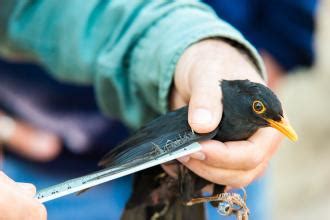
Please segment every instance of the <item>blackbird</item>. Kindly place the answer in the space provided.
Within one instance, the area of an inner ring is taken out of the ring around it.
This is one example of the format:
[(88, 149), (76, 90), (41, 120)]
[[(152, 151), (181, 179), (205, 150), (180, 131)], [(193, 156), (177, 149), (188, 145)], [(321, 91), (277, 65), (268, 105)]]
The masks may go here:
[[(193, 131), (188, 123), (188, 110), (187, 106), (161, 116), (148, 123), (124, 142), (104, 156), (99, 165), (106, 167), (116, 166), (140, 159), (166, 150), (177, 146), (188, 145), (194, 142), (210, 139), (214, 139), (222, 142), (231, 141), (244, 140), (250, 137), (260, 128), (269, 126), (274, 128), (281, 132), (293, 141), (297, 141), (297, 135), (288, 123), (283, 116), (283, 111), (280, 102), (274, 93), (264, 85), (246, 80), (221, 80), (220, 85), (223, 95), (222, 103), (223, 105), (223, 113), (221, 122), (215, 130), (209, 133), (203, 134), (199, 134)], [(176, 161), (178, 168), (178, 177), (172, 177), (166, 174), (160, 166), (152, 168), (136, 173), (134, 178), (133, 191), (122, 216), (122, 220), (138, 219), (136, 220), (155, 219), (177, 220), (194, 219), (205, 219), (203, 204), (198, 204), (191, 206), (185, 206), (194, 199), (202, 197), (202, 189), (211, 183), (195, 174)], [(225, 187), (221, 185), (214, 185), (213, 191), (213, 195), (223, 193)], [(217, 206), (218, 202), (212, 202), (212, 206)]]

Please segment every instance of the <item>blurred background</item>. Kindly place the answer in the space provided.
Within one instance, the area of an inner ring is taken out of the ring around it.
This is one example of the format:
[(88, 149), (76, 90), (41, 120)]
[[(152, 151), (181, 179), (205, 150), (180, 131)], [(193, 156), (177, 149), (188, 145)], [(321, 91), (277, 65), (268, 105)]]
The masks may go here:
[(282, 147), (278, 152), (272, 164), (273, 168), (273, 175), (270, 188), (273, 199), (273, 219), (288, 219), (292, 220), (299, 219), (330, 219), (330, 191), (329, 193), (330, 182), (330, 81), (330, 0), (322, 0), (319, 9), (316, 47), (317, 53), (316, 64), (312, 69), (306, 70), (297, 70), (297, 74), (290, 74), (288, 78), (283, 82), (279, 91), (288, 115), (300, 138), (297, 143), (290, 143), (286, 140)]

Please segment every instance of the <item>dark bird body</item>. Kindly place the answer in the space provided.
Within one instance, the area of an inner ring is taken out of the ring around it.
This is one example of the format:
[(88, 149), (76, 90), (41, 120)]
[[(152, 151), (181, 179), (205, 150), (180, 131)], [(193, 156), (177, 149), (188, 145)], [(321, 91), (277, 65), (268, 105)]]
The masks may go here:
[[(266, 87), (260, 84), (251, 82), (247, 80), (223, 80), (220, 85), (224, 96), (222, 101), (224, 108), (221, 122), (215, 130), (206, 134), (200, 134), (193, 132), (187, 121), (188, 117), (188, 108), (184, 107), (159, 117), (147, 124), (139, 130), (127, 140), (106, 155), (99, 164), (106, 167), (116, 166), (149, 157), (158, 152), (181, 145), (188, 145), (194, 142), (210, 139), (214, 139), (223, 142), (228, 141), (245, 140), (255, 133), (260, 127), (272, 126), (274, 127), (272, 123), (282, 123), (283, 119), (283, 113), (281, 105), (274, 93)], [(160, 166), (148, 169), (135, 174), (135, 178), (131, 197), (126, 206), (122, 219), (172, 219), (178, 220), (191, 219), (204, 219), (204, 214), (203, 205), (195, 205), (190, 207), (183, 205), (193, 198), (202, 196), (201, 192), (202, 188), (211, 183), (188, 170), (178, 163), (178, 178), (171, 177), (165, 173)], [(223, 192), (224, 186), (216, 185), (213, 193), (216, 194)]]

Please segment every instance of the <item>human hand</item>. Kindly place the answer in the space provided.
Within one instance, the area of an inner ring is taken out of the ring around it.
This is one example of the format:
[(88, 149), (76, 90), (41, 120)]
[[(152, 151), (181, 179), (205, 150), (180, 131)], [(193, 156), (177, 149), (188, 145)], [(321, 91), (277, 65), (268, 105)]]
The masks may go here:
[(30, 125), (26, 123), (12, 118), (6, 115), (4, 112), (0, 111), (0, 143), (3, 142), (7, 146), (9, 150), (27, 158), (39, 161), (48, 161), (56, 157), (59, 153), (61, 149), (61, 145), (58, 137), (53, 134), (37, 129)]
[[(174, 79), (174, 84), (170, 99), (171, 108), (175, 109), (189, 103), (188, 121), (193, 130), (199, 133), (205, 133), (213, 131), (218, 125), (221, 119), (223, 109), (221, 101), (222, 95), (219, 85), (219, 81), (223, 79), (233, 80), (234, 79), (248, 79), (251, 81), (266, 84), (261, 78), (254, 65), (247, 56), (224, 41), (213, 39), (202, 41), (193, 45), (187, 49), (178, 62)], [(280, 144), (282, 137), (278, 132), (271, 128), (263, 128), (246, 141), (227, 142), (223, 143), (213, 140), (202, 142), (202, 151), (180, 159), (183, 164), (200, 176), (212, 182), (233, 187), (241, 187), (247, 185), (263, 172), (267, 165), (269, 160)]]
[(7, 176), (1, 171), (0, 172), (0, 219), (7, 220), (22, 220), (20, 219), (29, 220), (42, 220), (47, 219), (47, 212), (44, 206), (38, 202), (35, 198), (33, 198), (36, 192), (36, 188), (32, 184), (24, 183), (19, 183), (15, 182)]

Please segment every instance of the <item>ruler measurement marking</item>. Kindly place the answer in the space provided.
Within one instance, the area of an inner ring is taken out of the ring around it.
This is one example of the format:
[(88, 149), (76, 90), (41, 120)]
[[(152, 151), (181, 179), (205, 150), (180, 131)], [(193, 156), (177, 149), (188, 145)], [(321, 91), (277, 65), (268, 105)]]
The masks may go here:
[(115, 179), (149, 168), (175, 159), (179, 157), (185, 156), (192, 153), (199, 151), (202, 147), (196, 142), (181, 149), (177, 150), (173, 152), (169, 152), (164, 155), (160, 155), (152, 160), (145, 163), (134, 165), (131, 167), (127, 167), (127, 164), (117, 167), (102, 170), (80, 177), (65, 181), (65, 182), (40, 190), (35, 197), (41, 202), (46, 202), (57, 198), (89, 188), (109, 181)]

